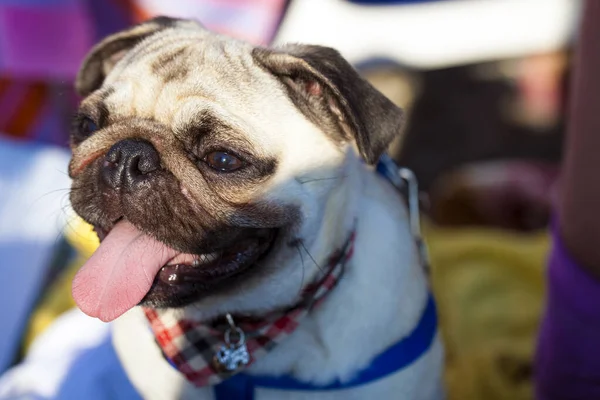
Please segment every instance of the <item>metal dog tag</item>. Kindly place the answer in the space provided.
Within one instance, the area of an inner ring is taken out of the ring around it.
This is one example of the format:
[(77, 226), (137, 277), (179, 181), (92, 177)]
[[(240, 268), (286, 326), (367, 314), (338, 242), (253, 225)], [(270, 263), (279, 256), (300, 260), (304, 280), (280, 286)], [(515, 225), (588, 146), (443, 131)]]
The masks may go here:
[[(226, 318), (230, 326), (225, 333), (224, 338), (225, 343), (215, 355), (215, 360), (219, 367), (228, 372), (233, 372), (249, 364), (250, 360), (250, 355), (246, 346), (244, 333), (240, 328), (236, 326), (230, 314), (226, 314)], [(237, 335), (237, 340), (233, 341), (231, 339), (232, 334)]]

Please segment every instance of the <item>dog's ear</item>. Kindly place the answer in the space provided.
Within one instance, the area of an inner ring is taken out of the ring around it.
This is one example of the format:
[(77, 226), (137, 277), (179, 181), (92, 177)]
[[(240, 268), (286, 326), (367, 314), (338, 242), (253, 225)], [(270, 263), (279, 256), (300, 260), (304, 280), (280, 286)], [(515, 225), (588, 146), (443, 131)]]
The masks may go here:
[(374, 164), (385, 151), (392, 140), (400, 131), (403, 120), (402, 110), (395, 105), (358, 74), (356, 70), (334, 49), (315, 45), (289, 45), (277, 49), (255, 48), (252, 55), (258, 64), (280, 79), (286, 87), (293, 102), (307, 117), (320, 127), (324, 127), (336, 140), (343, 141), (354, 140), (360, 153), (368, 163)]
[(117, 63), (118, 61), (122, 59), (129, 50), (146, 38), (162, 30), (173, 26), (179, 21), (183, 20), (162, 16), (148, 20), (129, 29), (114, 34), (107, 37), (98, 44), (92, 48), (84, 60), (76, 78), (75, 85), (76, 91), (82, 96), (87, 96), (101, 86), (105, 78)]

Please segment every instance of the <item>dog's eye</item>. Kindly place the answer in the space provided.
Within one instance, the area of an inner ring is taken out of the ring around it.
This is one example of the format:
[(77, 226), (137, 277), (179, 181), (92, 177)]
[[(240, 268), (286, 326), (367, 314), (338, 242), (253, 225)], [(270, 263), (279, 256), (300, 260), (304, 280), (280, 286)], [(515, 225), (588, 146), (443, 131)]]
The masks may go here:
[(78, 129), (79, 133), (82, 137), (85, 137), (89, 136), (98, 129), (97, 125), (93, 120), (88, 117), (84, 117), (80, 120)]
[(231, 172), (239, 169), (244, 166), (244, 162), (235, 156), (231, 154), (224, 151), (213, 151), (204, 157), (203, 161), (212, 168), (218, 171), (225, 172)]

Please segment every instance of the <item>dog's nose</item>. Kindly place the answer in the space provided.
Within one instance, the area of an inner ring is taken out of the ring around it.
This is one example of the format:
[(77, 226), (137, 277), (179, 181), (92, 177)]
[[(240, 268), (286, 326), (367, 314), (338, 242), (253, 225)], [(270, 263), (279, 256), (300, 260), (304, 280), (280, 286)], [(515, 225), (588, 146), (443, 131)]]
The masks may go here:
[(132, 139), (127, 139), (114, 144), (109, 150), (105, 156), (102, 168), (102, 176), (106, 184), (112, 188), (116, 189), (122, 186), (130, 187), (135, 184), (148, 178), (152, 173), (160, 168), (160, 157), (157, 151), (152, 144), (144, 140)]

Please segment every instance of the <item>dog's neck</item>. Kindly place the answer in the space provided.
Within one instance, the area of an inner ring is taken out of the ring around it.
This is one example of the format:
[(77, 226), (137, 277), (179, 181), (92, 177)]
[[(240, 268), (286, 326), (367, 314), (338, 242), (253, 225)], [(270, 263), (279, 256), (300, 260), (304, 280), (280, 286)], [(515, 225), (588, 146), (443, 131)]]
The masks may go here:
[(318, 226), (309, 228), (310, 237), (303, 240), (306, 247), (306, 253), (309, 253), (314, 260), (307, 261), (323, 265), (335, 250), (340, 248), (347, 239), (351, 231), (355, 229), (359, 214), (359, 205), (362, 194), (364, 172), (371, 173), (354, 152), (348, 152), (343, 168), (338, 172), (341, 176), (336, 186), (332, 189), (322, 210)]
[[(393, 189), (357, 160), (348, 159), (346, 164), (347, 172), (337, 187), (333, 189), (324, 208), (322, 221), (307, 248), (317, 263), (325, 260), (333, 249), (342, 244), (357, 219), (357, 233), (354, 256), (347, 267), (345, 276), (323, 304), (308, 316), (292, 336), (250, 367), (248, 373), (267, 374), (293, 374), (297, 379), (318, 383), (324, 383), (336, 378), (346, 378), (367, 365), (370, 359), (410, 331), (418, 320), (427, 296), (426, 278), (420, 266), (408, 223), (406, 209)], [(192, 386), (165, 361), (139, 309), (133, 310), (116, 322), (114, 340), (119, 355), (134, 384), (149, 395), (161, 392), (164, 396), (153, 395), (157, 398), (196, 396), (203, 390)]]

